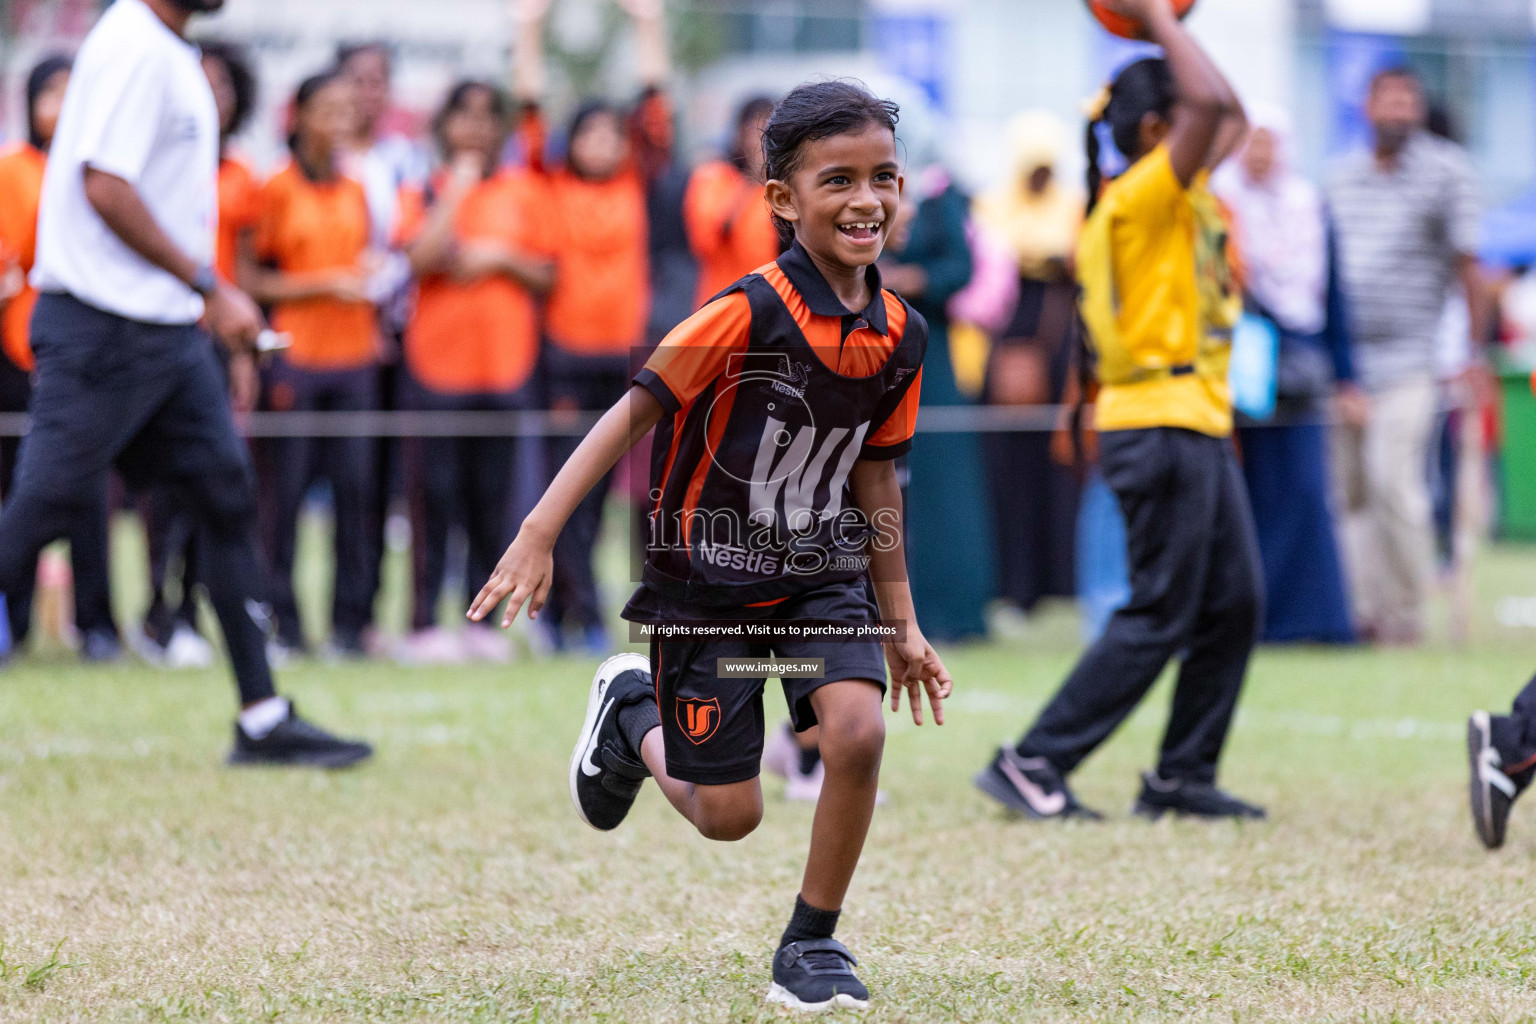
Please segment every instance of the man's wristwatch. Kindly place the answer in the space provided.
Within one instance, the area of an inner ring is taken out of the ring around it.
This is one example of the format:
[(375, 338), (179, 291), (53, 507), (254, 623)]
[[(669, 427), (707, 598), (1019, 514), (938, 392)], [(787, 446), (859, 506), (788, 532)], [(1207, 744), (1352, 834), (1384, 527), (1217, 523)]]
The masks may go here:
[(190, 284), (193, 290), (206, 298), (212, 295), (219, 288), (219, 279), (215, 270), (210, 264), (198, 269)]

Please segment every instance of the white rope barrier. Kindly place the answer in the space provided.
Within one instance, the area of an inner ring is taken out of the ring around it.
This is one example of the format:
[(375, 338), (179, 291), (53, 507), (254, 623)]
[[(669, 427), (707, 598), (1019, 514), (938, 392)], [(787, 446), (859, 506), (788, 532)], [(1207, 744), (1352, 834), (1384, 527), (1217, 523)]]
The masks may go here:
[[(602, 414), (543, 411), (451, 412), (398, 411), (392, 412), (261, 412), (236, 417), (241, 431), (251, 438), (339, 438), (362, 437), (392, 438), (491, 437), (583, 437)], [(918, 434), (985, 434), (1052, 433), (1058, 428), (1066, 409), (1060, 406), (924, 406), (917, 427)], [(24, 414), (0, 414), (0, 438), (25, 436), (29, 418)], [(1281, 426), (1328, 423), (1327, 417), (1279, 418), (1260, 426)]]

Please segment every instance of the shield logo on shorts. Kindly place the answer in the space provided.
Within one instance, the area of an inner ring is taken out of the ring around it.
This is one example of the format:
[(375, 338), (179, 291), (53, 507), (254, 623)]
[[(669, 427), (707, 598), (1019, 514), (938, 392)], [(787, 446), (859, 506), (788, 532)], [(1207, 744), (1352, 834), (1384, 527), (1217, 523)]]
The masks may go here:
[(679, 697), (676, 701), (676, 720), (687, 738), (695, 745), (700, 745), (709, 739), (717, 730), (721, 720), (721, 708), (717, 698), (704, 699)]

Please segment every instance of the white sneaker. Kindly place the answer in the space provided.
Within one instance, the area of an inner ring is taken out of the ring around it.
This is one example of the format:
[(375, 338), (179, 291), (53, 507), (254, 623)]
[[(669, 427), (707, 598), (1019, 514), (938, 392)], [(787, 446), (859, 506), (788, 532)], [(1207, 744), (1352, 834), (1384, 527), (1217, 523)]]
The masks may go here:
[(797, 760), (786, 777), (785, 799), (792, 802), (805, 802), (814, 803), (819, 800), (825, 777), (825, 769), (823, 763), (819, 760), (809, 774), (800, 772)]
[(494, 664), (509, 664), (512, 660), (512, 649), (506, 636), (497, 628), (480, 624), (473, 624), (465, 627), (462, 636), (462, 647), (469, 659)]
[(781, 778), (787, 778), (798, 769), (798, 757), (799, 749), (788, 726), (772, 730), (766, 741), (762, 761), (764, 770)]
[(170, 641), (164, 649), (164, 664), (167, 669), (205, 669), (213, 666), (216, 659), (214, 648), (207, 640), (185, 623), (177, 624)]
[(394, 659), (405, 666), (456, 665), (463, 664), (466, 659), (465, 646), (457, 634), (442, 627), (431, 627), (412, 634), (397, 645), (394, 652)]

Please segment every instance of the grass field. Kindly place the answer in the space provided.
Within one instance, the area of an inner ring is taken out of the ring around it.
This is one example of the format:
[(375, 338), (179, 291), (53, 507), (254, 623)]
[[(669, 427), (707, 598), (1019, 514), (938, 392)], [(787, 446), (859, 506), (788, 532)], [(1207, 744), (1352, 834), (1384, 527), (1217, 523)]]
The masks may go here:
[[(90, 670), (44, 659), (0, 672), (0, 1021), (755, 1021), (781, 1018), (763, 1003), (768, 957), (795, 894), (811, 810), (772, 802), (757, 834), (731, 847), (702, 841), (650, 789), (622, 830), (602, 837), (581, 825), (568, 805), (564, 770), (593, 666), (578, 660), (441, 671), (299, 665), (285, 682), (308, 714), (361, 731), (379, 744), (377, 761), (348, 775), (224, 771), (232, 695), (221, 671), (171, 676), (136, 667)], [(1058, 612), (1009, 641), (948, 653), (958, 689), (943, 731), (891, 719), (882, 806), (839, 933), (859, 955), (877, 1001), (868, 1021), (1536, 1021), (1536, 817), (1517, 811), (1510, 848), (1491, 857), (1474, 844), (1464, 804), (1463, 719), (1475, 705), (1504, 706), (1536, 662), (1536, 633), (1496, 625), (1495, 601), (1536, 592), (1536, 555), (1500, 548), (1485, 559), (1479, 637), (1471, 650), (1376, 654), (1269, 650), (1258, 658), (1225, 765), (1224, 783), (1271, 808), (1272, 822), (1248, 827), (1129, 821), (1125, 813), (1156, 743), (1166, 696), (1161, 692), (1080, 774), (1081, 796), (1113, 814), (1102, 826), (1041, 826), (1006, 820), (970, 788), (969, 777), (1048, 695), (1076, 653), (1069, 619)]]

